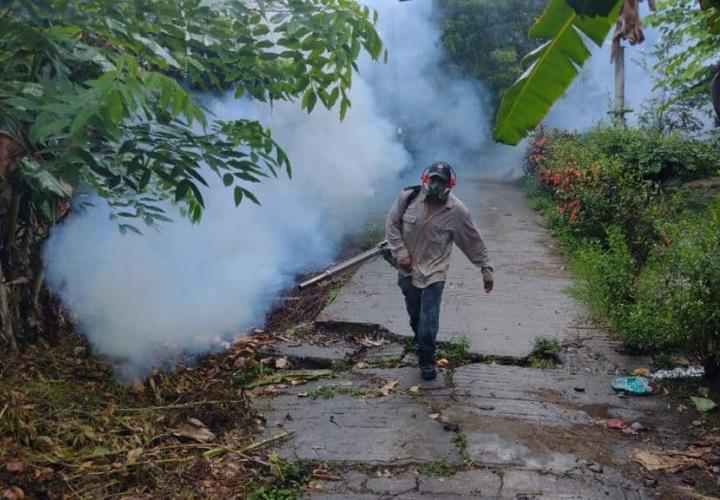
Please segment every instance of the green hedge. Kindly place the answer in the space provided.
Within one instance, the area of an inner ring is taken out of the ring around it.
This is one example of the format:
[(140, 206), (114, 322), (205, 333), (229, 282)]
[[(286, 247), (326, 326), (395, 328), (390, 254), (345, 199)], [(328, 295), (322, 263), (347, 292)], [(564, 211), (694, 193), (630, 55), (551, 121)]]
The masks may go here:
[(683, 186), (683, 181), (720, 174), (720, 153), (714, 145), (674, 134), (664, 136), (650, 130), (622, 130), (598, 128), (582, 135), (553, 131), (541, 131), (532, 138), (528, 152), (526, 190), (535, 207), (544, 213), (547, 221), (568, 251), (573, 269), (580, 279), (572, 292), (601, 321), (631, 348), (646, 351), (678, 352), (699, 356), (709, 369), (720, 365), (720, 196), (708, 206), (699, 204), (692, 190)]

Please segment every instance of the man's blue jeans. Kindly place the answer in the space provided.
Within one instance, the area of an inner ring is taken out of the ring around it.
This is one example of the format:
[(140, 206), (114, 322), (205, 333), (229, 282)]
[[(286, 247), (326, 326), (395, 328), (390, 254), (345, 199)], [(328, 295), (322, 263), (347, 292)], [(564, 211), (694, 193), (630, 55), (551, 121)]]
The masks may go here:
[(400, 287), (405, 298), (406, 307), (410, 318), (410, 325), (414, 333), (420, 365), (434, 364), (434, 358), (436, 347), (436, 339), (439, 327), (439, 320), (441, 299), (445, 282), (436, 282), (424, 288), (418, 288), (413, 285), (411, 277), (400, 275), (398, 281)]

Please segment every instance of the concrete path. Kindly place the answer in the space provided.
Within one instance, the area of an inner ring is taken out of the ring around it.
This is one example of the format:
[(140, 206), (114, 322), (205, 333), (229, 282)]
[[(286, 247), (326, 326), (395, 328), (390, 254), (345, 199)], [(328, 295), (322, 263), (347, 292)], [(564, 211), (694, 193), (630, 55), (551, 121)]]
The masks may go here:
[[(586, 323), (582, 309), (562, 293), (572, 282), (562, 258), (515, 186), (479, 184), (474, 209), (497, 268), (495, 291), (489, 297), (482, 292), (479, 272), (469, 267), (459, 251), (454, 256), (441, 319), (443, 337), (467, 336), (475, 354), (508, 358), (526, 358), (537, 335), (565, 340), (561, 366), (548, 369), (465, 361), (441, 370), (437, 381), (422, 382), (413, 358), (393, 335), (408, 336), (405, 313), (392, 271), (381, 261), (361, 268), (333, 304), (323, 312), (316, 328), (317, 344), (311, 335), (277, 343), (275, 355), (287, 359), (293, 368), (334, 367), (334, 377), (295, 386), (288, 384), (253, 391), (258, 411), (264, 416), (266, 437), (293, 429), (293, 437), (275, 446), (279, 456), (330, 472), (331, 479), (316, 477), (307, 488), (306, 497), (320, 499), (349, 499), (562, 498), (566, 499), (685, 498), (679, 493), (687, 484), (663, 485), (632, 461), (633, 449), (686, 449), (693, 438), (690, 423), (699, 416), (692, 410), (670, 418), (678, 404), (667, 395), (632, 397), (614, 393), (610, 386), (612, 377), (646, 365), (649, 360), (618, 353), (618, 345), (599, 330), (571, 327)], [(631, 434), (607, 427), (608, 418), (641, 424), (649, 430)], [(345, 327), (349, 324), (362, 326), (361, 332), (371, 331), (367, 326), (380, 325), (380, 333), (370, 338)]]
[[(458, 249), (454, 249), (442, 304), (440, 340), (465, 337), (469, 340), (471, 353), (497, 357), (524, 358), (531, 352), (533, 340), (540, 335), (564, 340), (576, 337), (579, 308), (561, 291), (572, 283), (564, 261), (547, 231), (539, 225), (539, 216), (531, 210), (518, 187), (510, 184), (494, 184), (478, 182), (467, 184), (459, 195), (471, 209), (485, 241), (495, 268), (495, 290), (489, 295), (484, 294), (481, 274)], [(396, 271), (379, 259), (360, 268), (336, 299), (321, 314), (317, 321), (338, 325), (349, 324), (373, 325), (397, 335), (412, 338), (401, 293), (396, 283)]]

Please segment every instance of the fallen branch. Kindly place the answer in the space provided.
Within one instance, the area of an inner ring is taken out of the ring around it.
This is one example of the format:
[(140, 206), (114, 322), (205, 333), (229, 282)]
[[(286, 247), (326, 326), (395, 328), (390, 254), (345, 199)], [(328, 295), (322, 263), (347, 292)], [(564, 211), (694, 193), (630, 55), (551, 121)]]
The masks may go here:
[(331, 377), (333, 374), (332, 370), (306, 370), (308, 371), (303, 371), (288, 373), (279, 373), (262, 377), (258, 379), (246, 386), (247, 390), (264, 385), (276, 384), (286, 382), (290, 382), (294, 380), (318, 380), (318, 379)]
[(287, 431), (274, 436), (273, 436), (247, 446), (239, 450), (240, 453), (246, 453), (254, 451), (266, 445), (277, 441), (281, 441), (295, 434), (295, 431)]

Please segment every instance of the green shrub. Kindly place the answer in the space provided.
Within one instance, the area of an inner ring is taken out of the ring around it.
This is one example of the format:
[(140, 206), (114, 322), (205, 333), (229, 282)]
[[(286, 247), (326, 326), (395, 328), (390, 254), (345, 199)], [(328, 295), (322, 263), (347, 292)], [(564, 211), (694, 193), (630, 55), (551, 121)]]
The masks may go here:
[(575, 251), (571, 255), (572, 267), (581, 280), (571, 290), (571, 294), (587, 306), (591, 313), (599, 317), (606, 317), (617, 322), (622, 322), (626, 315), (628, 306), (634, 302), (633, 287), (637, 271), (636, 263), (625, 240), (621, 230), (616, 226), (611, 226), (606, 229), (607, 239), (607, 246), (603, 247), (600, 243), (592, 242)]
[(541, 147), (531, 145), (533, 171), (529, 170), (524, 187), (533, 207), (542, 211), (547, 222), (568, 252), (579, 282), (570, 291), (599, 319), (629, 347), (652, 352), (680, 352), (701, 357), (710, 375), (720, 374), (720, 197), (708, 207), (708, 199), (681, 185), (683, 180), (719, 174), (720, 150), (712, 141), (703, 142), (674, 133), (664, 135), (652, 130), (619, 130), (601, 127), (582, 135), (542, 130), (532, 141), (543, 140)]
[[(566, 229), (573, 237), (605, 241), (605, 228), (609, 225), (615, 225), (620, 228), (634, 257), (643, 262), (657, 238), (656, 221), (658, 214), (665, 210), (661, 200), (661, 191), (656, 183), (643, 177), (637, 168), (629, 167), (621, 158), (604, 151), (612, 148), (598, 146), (597, 141), (578, 135), (551, 131), (533, 139), (533, 144), (541, 140), (545, 143), (544, 158), (534, 158), (538, 168), (534, 177), (536, 185), (551, 197), (554, 205), (554, 214), (543, 205), (543, 211), (550, 226), (556, 229)], [(536, 151), (535, 146), (531, 145), (531, 151)]]
[(638, 279), (636, 302), (630, 313), (624, 337), (626, 342), (639, 346), (674, 350), (699, 355), (710, 365), (720, 362), (720, 197), (708, 210), (705, 217), (684, 218), (674, 223), (666, 223), (663, 228), (668, 236), (668, 244), (658, 246)]
[(620, 129), (609, 127), (598, 127), (589, 132), (585, 137), (585, 142), (590, 149), (607, 156), (619, 158), (627, 168), (638, 173), (645, 178), (666, 181), (673, 178), (685, 181), (711, 175), (720, 163), (720, 152), (708, 142), (688, 137), (677, 131), (665, 134), (653, 129)]

